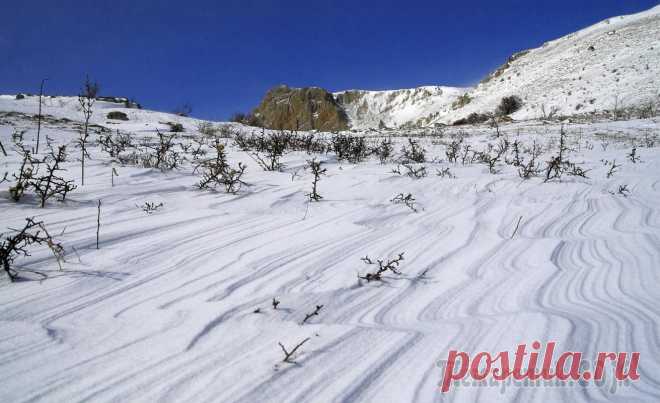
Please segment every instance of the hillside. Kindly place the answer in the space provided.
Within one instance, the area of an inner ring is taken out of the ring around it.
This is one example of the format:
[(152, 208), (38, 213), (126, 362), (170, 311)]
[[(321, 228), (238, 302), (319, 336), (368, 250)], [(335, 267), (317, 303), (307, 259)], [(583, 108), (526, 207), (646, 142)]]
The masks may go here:
[(559, 115), (567, 116), (641, 106), (649, 104), (660, 105), (660, 6), (634, 15), (611, 18), (588, 28), (544, 44), (538, 48), (519, 53), (467, 94), (473, 99), (471, 104), (438, 120), (447, 123), (473, 112), (492, 111), (503, 96), (518, 95), (523, 99), (524, 107), (511, 117), (515, 119), (527, 119), (542, 118), (553, 110)]
[[(558, 39), (547, 42), (538, 48), (522, 51), (513, 56), (502, 66), (487, 77), (475, 88), (460, 88), (431, 86), (389, 91), (372, 91), (354, 90), (334, 93), (346, 111), (352, 127), (357, 129), (374, 128), (384, 125), (390, 127), (411, 126), (427, 126), (436, 123), (449, 124), (472, 113), (493, 112), (503, 97), (513, 95), (521, 97), (524, 103), (523, 108), (511, 117), (515, 119), (529, 119), (546, 118), (550, 115), (565, 116), (610, 113), (616, 109), (653, 106), (656, 111), (660, 105), (660, 6), (638, 14), (611, 18), (587, 28)], [(452, 103), (465, 92), (472, 101), (460, 108), (452, 107)]]

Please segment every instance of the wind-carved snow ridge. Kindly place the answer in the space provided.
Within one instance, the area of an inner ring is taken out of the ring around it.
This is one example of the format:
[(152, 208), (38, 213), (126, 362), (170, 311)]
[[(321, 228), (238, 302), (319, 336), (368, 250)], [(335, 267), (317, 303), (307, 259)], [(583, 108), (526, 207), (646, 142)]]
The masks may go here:
[[(353, 128), (360, 129), (385, 127), (430, 126), (437, 123), (450, 124), (473, 113), (493, 112), (503, 97), (517, 94), (523, 101), (523, 108), (511, 116), (518, 120), (546, 118), (550, 115), (561, 116), (584, 115), (647, 105), (660, 105), (660, 6), (638, 14), (611, 18), (579, 31), (545, 43), (538, 48), (521, 51), (474, 88), (437, 87), (433, 86), (387, 91), (342, 91), (335, 94), (345, 108)], [(470, 101), (463, 106), (453, 105), (454, 100), (466, 93)]]
[[(398, 163), (370, 158), (356, 165), (337, 161), (335, 153), (287, 152), (282, 172), (265, 172), (228, 137), (221, 137), (231, 164), (246, 163), (245, 187), (236, 195), (195, 189), (199, 176), (188, 162), (170, 172), (113, 162), (92, 134), (85, 184), (70, 194), (66, 203), (51, 202), (42, 210), (29, 198), (17, 204), (7, 198), (12, 181), (0, 184), (0, 232), (19, 227), (26, 217), (38, 217), (67, 249), (67, 259), (62, 271), (44, 249), (34, 250), (31, 257), (17, 260), (23, 268), (46, 271), (48, 280), (10, 283), (0, 276), (0, 402), (159, 401), (278, 402), (381, 401), (527, 402), (656, 401), (660, 399), (659, 327), (660, 285), (660, 120), (656, 119), (566, 125), (570, 159), (587, 171), (588, 178), (570, 177), (544, 184), (542, 176), (522, 181), (516, 168), (501, 161), (492, 175), (483, 163), (447, 162), (448, 145), (460, 139), (474, 151), (483, 151), (505, 138), (531, 148), (534, 142), (544, 150), (538, 161), (543, 165), (557, 150), (561, 124), (526, 122), (500, 125), (500, 137), (489, 127), (445, 128), (442, 133), (410, 130), (357, 133), (374, 143), (392, 134), (396, 159), (409, 134), (426, 150), (428, 176), (418, 179), (392, 173)], [(542, 386), (478, 387), (460, 386), (442, 396), (440, 363), (452, 348), (473, 353), (513, 351), (519, 343), (555, 341), (561, 351), (581, 351), (590, 360), (600, 351), (641, 352), (640, 380), (613, 393), (601, 388)], [(170, 120), (182, 123), (186, 130), (176, 141), (188, 142), (201, 137), (196, 120), (153, 111), (125, 109), (100, 103), (92, 122), (115, 132), (128, 133), (137, 144), (152, 143)], [(25, 129), (23, 144), (33, 147), (35, 98), (19, 100), (0, 96), (0, 140), (8, 151), (0, 171), (15, 172), (21, 165), (11, 133)], [(66, 176), (80, 184), (75, 98), (49, 98), (45, 123), (41, 135), (71, 148)], [(385, 273), (382, 281), (358, 280), (371, 269), (360, 258), (394, 258), (403, 251), (399, 274)], [(318, 184), (322, 202), (308, 203), (312, 176), (304, 168), (311, 157), (320, 159), (327, 171)], [(418, 211), (391, 202), (398, 192), (414, 194)], [(309, 337), (290, 363), (284, 363), (280, 342), (289, 350)], [(103, 200), (99, 250), (95, 248), (97, 200)], [(130, 121), (110, 121), (104, 115), (115, 108), (128, 113)], [(139, 206), (146, 202), (164, 203), (158, 211), (147, 215)], [(634, 163), (627, 157), (634, 144), (641, 161)], [(248, 135), (255, 129), (234, 124), (231, 129)], [(615, 160), (620, 167), (608, 178), (609, 164)], [(620, 185), (628, 185), (630, 195), (616, 193)], [(446, 168), (453, 175), (442, 177), (435, 174)], [(303, 320), (323, 304), (319, 314)], [(326, 140), (332, 134), (314, 133)], [(119, 175), (110, 180), (113, 166)]]

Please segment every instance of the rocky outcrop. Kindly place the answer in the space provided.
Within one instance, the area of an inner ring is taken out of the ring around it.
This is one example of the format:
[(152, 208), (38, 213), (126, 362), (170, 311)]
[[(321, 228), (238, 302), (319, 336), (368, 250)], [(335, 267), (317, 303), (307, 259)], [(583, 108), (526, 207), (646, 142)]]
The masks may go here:
[(345, 112), (338, 104), (332, 93), (318, 87), (292, 88), (282, 85), (269, 90), (259, 105), (253, 113), (263, 127), (274, 129), (297, 130), (308, 130), (331, 131), (344, 130), (348, 128), (348, 119)]

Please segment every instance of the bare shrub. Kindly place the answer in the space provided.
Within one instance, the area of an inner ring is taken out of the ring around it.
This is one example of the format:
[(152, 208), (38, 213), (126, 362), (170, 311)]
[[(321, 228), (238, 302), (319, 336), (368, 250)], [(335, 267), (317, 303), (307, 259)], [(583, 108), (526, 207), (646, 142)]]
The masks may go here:
[(608, 179), (612, 177), (617, 170), (617, 169), (621, 167), (621, 165), (617, 165), (616, 162), (616, 160), (613, 160), (611, 164), (609, 164), (610, 166), (606, 176)]
[(57, 175), (58, 172), (66, 170), (59, 165), (66, 161), (66, 146), (60, 145), (56, 153), (51, 147), (49, 154), (39, 163), (45, 165), (46, 174), (39, 176), (33, 175), (29, 181), (29, 185), (39, 197), (41, 207), (44, 207), (47, 200), (53, 197), (60, 197), (62, 202), (65, 200), (68, 193), (76, 188), (75, 183), (71, 180), (67, 180)]
[(121, 152), (123, 152), (127, 149), (133, 147), (132, 141), (130, 135), (121, 133), (118, 129), (114, 135), (110, 132), (99, 136), (99, 142), (102, 150), (108, 153), (111, 158), (117, 158)]
[(631, 151), (627, 156), (629, 160), (633, 163), (636, 163), (641, 161), (640, 157), (637, 154), (637, 147), (635, 146), (633, 146)]
[(587, 178), (586, 173), (589, 171), (586, 171), (569, 160), (567, 158), (566, 154), (568, 153), (569, 149), (566, 142), (566, 133), (562, 124), (560, 138), (559, 150), (557, 155), (551, 158), (551, 160), (546, 163), (546, 173), (545, 182), (555, 179), (560, 179), (563, 174), (565, 173), (572, 176), (577, 176)]
[(224, 187), (226, 193), (235, 194), (240, 191), (241, 187), (247, 184), (241, 180), (246, 168), (245, 164), (239, 163), (237, 168), (232, 168), (227, 161), (225, 146), (216, 140), (215, 147), (216, 157), (204, 160), (197, 164), (195, 170), (202, 168), (202, 178), (197, 186), (201, 189), (205, 189), (214, 188), (219, 185)]
[(368, 255), (360, 259), (368, 265), (377, 265), (378, 267), (376, 271), (362, 275), (358, 274), (358, 278), (365, 280), (368, 282), (373, 281), (381, 281), (383, 273), (390, 271), (395, 274), (399, 275), (403, 274), (398, 270), (400, 264), (404, 259), (404, 252), (399, 253), (397, 257), (393, 259), (388, 259), (386, 263), (383, 259), (378, 259), (375, 261), (371, 260)]
[(304, 344), (311, 339), (308, 337), (299, 343), (290, 351), (287, 350), (281, 342), (277, 342), (284, 354), (283, 362), (294, 364), (295, 362), (295, 354), (298, 349)]
[[(46, 200), (59, 195), (60, 200), (64, 201), (68, 193), (76, 188), (74, 182), (58, 176), (58, 172), (65, 171), (60, 165), (66, 160), (66, 147), (62, 145), (58, 147), (57, 152), (50, 148), (50, 152), (41, 159), (34, 158), (30, 152), (23, 147), (19, 147), (19, 153), (23, 155), (22, 163), (18, 173), (14, 173), (15, 184), (9, 188), (9, 192), (12, 199), (17, 202), (21, 199), (26, 191), (31, 190), (39, 197), (41, 208), (45, 207)], [(45, 167), (45, 174), (39, 175), (40, 167)]]
[(347, 135), (339, 134), (341, 135), (335, 135), (332, 139), (332, 146), (333, 150), (336, 154), (339, 161), (345, 160), (351, 163), (358, 163), (364, 160), (369, 154), (369, 149), (367, 141), (364, 137)]
[(315, 316), (318, 316), (320, 312), (320, 310), (325, 306), (323, 305), (316, 305), (315, 310), (310, 313), (306, 313), (305, 317), (301, 323), (301, 325), (304, 324), (310, 319)]
[(266, 171), (280, 171), (284, 165), (279, 161), (286, 151), (288, 139), (283, 131), (280, 135), (272, 133), (267, 136), (263, 134), (258, 139), (258, 144), (253, 148), (248, 142), (249, 140), (239, 136), (237, 136), (236, 141), (239, 146), (246, 151), (251, 150), (247, 153)]
[(403, 146), (401, 150), (402, 158), (403, 162), (411, 162), (422, 163), (426, 161), (426, 157), (425, 154), (426, 150), (418, 144), (418, 142), (408, 137), (408, 147)]
[(523, 103), (521, 98), (515, 95), (503, 97), (500, 103), (496, 109), (496, 115), (501, 116), (509, 115), (521, 109)]
[(142, 206), (138, 206), (136, 207), (140, 208), (146, 213), (150, 215), (157, 211), (165, 205), (161, 202), (157, 204), (154, 202), (145, 202)]
[(34, 172), (36, 160), (32, 156), (29, 150), (25, 149), (21, 144), (18, 152), (23, 156), (21, 166), (18, 173), (13, 173), (12, 175), (15, 180), (15, 184), (9, 188), (10, 197), (17, 202), (21, 199), (24, 193), (29, 187), (30, 181)]
[(314, 176), (312, 183), (312, 190), (307, 195), (311, 201), (319, 201), (323, 198), (318, 192), (318, 184), (321, 176), (326, 174), (327, 168), (321, 168), (322, 162), (315, 159), (307, 160), (307, 168), (309, 168)]
[[(458, 139), (460, 140), (455, 140), (451, 142), (451, 143), (447, 145), (447, 149), (445, 153), (450, 163), (454, 163), (458, 161), (457, 160), (463, 139)], [(469, 146), (468, 149), (469, 151)]]
[(390, 201), (395, 204), (403, 204), (414, 212), (418, 212), (417, 208), (416, 207), (416, 200), (412, 194), (408, 193), (404, 195), (404, 193), (400, 193), (397, 195), (392, 199)]
[(626, 197), (629, 195), (630, 191), (627, 185), (619, 185), (617, 193), (625, 197)]
[[(427, 176), (427, 172), (425, 166), (416, 167), (410, 164), (405, 163), (397, 165), (397, 167), (392, 169), (392, 173), (395, 173), (399, 175), (405, 175), (413, 179), (420, 179)], [(400, 171), (402, 166), (405, 170), (405, 172)]]
[(185, 132), (185, 128), (184, 127), (181, 123), (175, 122), (167, 122), (167, 126), (168, 125), (170, 129), (169, 131), (173, 133), (178, 133)]
[(447, 178), (452, 179), (457, 177), (451, 172), (449, 167), (446, 167), (441, 169), (436, 169), (436, 175), (442, 178)]
[(93, 113), (93, 107), (99, 92), (99, 85), (95, 82), (91, 82), (87, 75), (85, 82), (84, 82), (82, 91), (78, 97), (79, 104), (82, 112), (83, 113), (84, 123), (82, 127), (78, 141), (78, 143), (81, 149), (81, 183), (84, 187), (85, 169), (85, 158), (89, 156), (87, 149), (87, 144), (89, 137), (89, 122)]
[(521, 178), (526, 179), (540, 175), (541, 171), (540, 164), (536, 161), (542, 152), (540, 147), (536, 144), (535, 140), (529, 152), (531, 157), (527, 161), (521, 160), (518, 166), (518, 173)]
[(52, 238), (42, 221), (35, 221), (34, 218), (26, 218), (26, 224), (21, 230), (12, 230), (14, 234), (1, 234), (2, 242), (0, 242), (0, 261), (11, 282), (18, 280), (20, 271), (25, 271), (37, 274), (43, 278), (47, 278), (47, 275), (39, 271), (23, 269), (18, 269), (15, 265), (16, 258), (20, 256), (30, 256), (29, 252), (32, 247), (38, 245), (44, 245), (48, 247), (55, 257), (61, 269), (61, 263), (64, 259), (64, 250), (63, 246)]
[(390, 160), (393, 154), (394, 149), (393, 147), (393, 143), (390, 137), (381, 140), (375, 148), (374, 152), (378, 157), (381, 164), (383, 164)]
[(214, 137), (218, 134), (219, 130), (219, 128), (214, 125), (210, 122), (203, 121), (198, 123), (197, 128), (198, 132), (205, 136)]
[(156, 168), (162, 170), (162, 171), (176, 169), (182, 162), (182, 157), (175, 148), (176, 144), (174, 141), (176, 138), (176, 133), (168, 136), (157, 130), (158, 143), (153, 144), (146, 142), (142, 145), (149, 151), (141, 156), (142, 164), (145, 168)]

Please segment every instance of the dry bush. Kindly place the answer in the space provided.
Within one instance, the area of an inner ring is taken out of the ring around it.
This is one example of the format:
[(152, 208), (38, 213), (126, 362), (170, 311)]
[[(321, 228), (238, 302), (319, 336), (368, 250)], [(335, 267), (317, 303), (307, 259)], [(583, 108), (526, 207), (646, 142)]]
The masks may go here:
[(400, 193), (397, 195), (392, 199), (390, 201), (395, 204), (403, 204), (414, 212), (418, 212), (417, 208), (416, 207), (416, 200), (412, 194), (408, 193), (404, 195), (404, 193)]
[(312, 190), (307, 195), (311, 201), (319, 201), (323, 198), (318, 192), (318, 184), (321, 176), (326, 174), (327, 170), (326, 168), (321, 168), (322, 162), (315, 159), (307, 160), (307, 168), (309, 168), (314, 176), (312, 183)]
[(373, 149), (374, 154), (376, 154), (379, 159), (380, 163), (383, 164), (390, 160), (393, 155), (394, 148), (393, 147), (393, 143), (390, 137), (381, 140), (379, 144)]
[(99, 136), (99, 143), (103, 151), (107, 152), (112, 159), (117, 158), (122, 151), (123, 153), (126, 149), (134, 147), (133, 146), (131, 138), (129, 134), (121, 133), (117, 128), (115, 136), (110, 132), (104, 135), (103, 134)]
[(295, 354), (300, 347), (308, 341), (311, 339), (308, 337), (303, 340), (299, 343), (290, 351), (287, 350), (281, 342), (277, 342), (284, 354), (283, 362), (294, 364), (295, 362)]
[(496, 109), (496, 115), (501, 116), (509, 115), (521, 109), (523, 103), (521, 98), (515, 95), (503, 97), (500, 103)]
[(216, 140), (215, 147), (216, 156), (214, 158), (203, 160), (196, 165), (195, 170), (202, 169), (202, 178), (197, 186), (201, 189), (205, 189), (214, 188), (218, 186), (223, 186), (226, 193), (235, 194), (239, 192), (242, 186), (247, 184), (241, 180), (245, 172), (246, 166), (239, 162), (238, 167), (234, 168), (228, 164), (225, 149), (225, 145)]
[(31, 272), (40, 276), (45, 279), (47, 275), (41, 272), (35, 270), (19, 269), (15, 266), (15, 260), (20, 256), (30, 256), (29, 252), (32, 247), (38, 245), (44, 245), (48, 247), (55, 257), (59, 266), (64, 259), (64, 249), (62, 245), (54, 240), (48, 232), (43, 222), (34, 220), (34, 218), (26, 218), (26, 224), (21, 230), (12, 230), (13, 234), (4, 234), (0, 235), (2, 240), (0, 243), (0, 260), (4, 270), (7, 274), (12, 282), (17, 280), (21, 271)]
[(10, 197), (17, 202), (22, 198), (25, 192), (29, 187), (30, 181), (34, 172), (35, 166), (38, 161), (34, 158), (32, 156), (31, 152), (19, 144), (18, 153), (23, 156), (21, 166), (18, 173), (13, 173), (12, 175), (15, 181), (15, 184), (9, 188)]
[(136, 205), (137, 207), (142, 209), (144, 212), (150, 215), (157, 211), (165, 205), (161, 202), (157, 204), (154, 202), (146, 202), (141, 206)]
[(365, 280), (368, 282), (373, 281), (382, 281), (382, 276), (385, 272), (390, 271), (398, 276), (402, 274), (398, 269), (400, 264), (404, 259), (404, 252), (401, 252), (396, 258), (392, 259), (388, 259), (386, 263), (383, 259), (378, 259), (375, 261), (371, 260), (368, 255), (360, 259), (368, 265), (377, 265), (378, 267), (376, 271), (362, 275), (358, 274), (358, 278)]
[(93, 113), (93, 107), (99, 92), (99, 87), (98, 83), (90, 81), (89, 77), (87, 77), (83, 85), (83, 89), (78, 98), (79, 103), (84, 120), (84, 124), (81, 128), (79, 139), (77, 141), (81, 149), (81, 182), (84, 187), (85, 171), (85, 158), (89, 156), (87, 149), (87, 143), (89, 139), (89, 129), (90, 125), (89, 122)]
[(148, 168), (156, 168), (162, 171), (170, 170), (178, 168), (183, 161), (183, 156), (176, 150), (177, 142), (175, 144), (176, 134), (166, 135), (157, 130), (158, 142), (154, 144), (147, 142), (143, 143), (143, 147), (147, 151), (136, 156), (141, 162), (143, 167)]
[[(447, 146), (446, 155), (449, 163), (456, 163), (459, 156), (459, 153), (463, 139), (462, 138), (458, 140), (454, 140), (449, 144)], [(469, 146), (468, 149), (469, 151)]]
[(426, 151), (423, 147), (418, 144), (418, 142), (408, 137), (408, 147), (403, 146), (401, 150), (402, 157), (402, 161), (407, 163), (411, 162), (422, 163), (426, 161)]
[[(41, 208), (45, 207), (46, 201), (53, 197), (59, 197), (61, 201), (65, 200), (68, 193), (77, 187), (72, 180), (68, 180), (58, 175), (66, 170), (60, 165), (66, 161), (66, 148), (63, 144), (56, 151), (50, 146), (49, 153), (41, 159), (34, 158), (30, 152), (23, 147), (19, 147), (19, 152), (23, 157), (21, 166), (18, 172), (13, 174), (16, 183), (8, 189), (12, 200), (19, 202), (27, 190), (35, 193), (39, 198)], [(45, 170), (45, 174), (40, 174), (41, 167)]]
[(546, 163), (546, 173), (544, 183), (556, 179), (561, 179), (563, 174), (587, 178), (586, 173), (589, 171), (586, 171), (568, 159), (567, 155), (570, 150), (567, 144), (566, 133), (562, 124), (560, 135), (559, 152)]
[(60, 172), (66, 170), (60, 166), (66, 161), (66, 146), (60, 145), (56, 152), (51, 148), (49, 154), (45, 156), (43, 160), (39, 161), (40, 165), (45, 167), (46, 174), (39, 176), (33, 175), (29, 182), (29, 185), (39, 197), (41, 208), (45, 207), (46, 201), (53, 197), (60, 197), (61, 202), (65, 200), (68, 193), (77, 188), (72, 180), (67, 180), (57, 175)]
[(341, 135), (335, 135), (332, 139), (332, 149), (336, 154), (339, 161), (345, 160), (351, 163), (358, 163), (364, 160), (370, 153), (367, 141), (364, 137), (340, 134)]
[(185, 132), (185, 128), (184, 127), (181, 123), (175, 122), (167, 122), (167, 124), (170, 128), (170, 130), (169, 131), (173, 133), (178, 133)]

